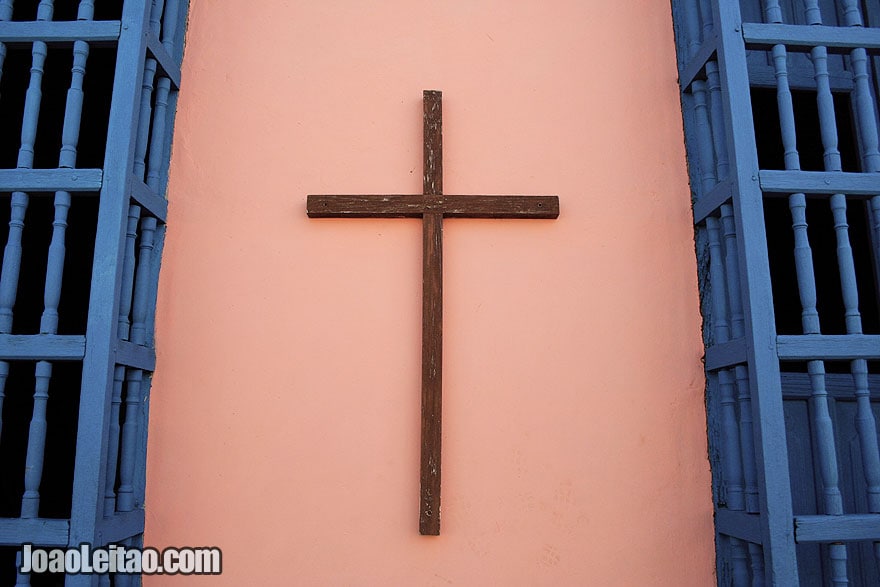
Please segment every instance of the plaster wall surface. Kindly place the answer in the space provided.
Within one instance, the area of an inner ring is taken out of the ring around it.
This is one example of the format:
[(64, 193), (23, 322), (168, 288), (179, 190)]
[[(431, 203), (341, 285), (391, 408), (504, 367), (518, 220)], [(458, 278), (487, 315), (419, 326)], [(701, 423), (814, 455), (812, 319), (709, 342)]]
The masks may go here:
[[(706, 448), (698, 293), (669, 4), (645, 0), (449, 1), (265, 0), (251, 3), (192, 0), (169, 186), (170, 215), (158, 297), (157, 371), (152, 385), (145, 544), (220, 546), (225, 558), (221, 577), (145, 578), (145, 584), (232, 585), (711, 585), (714, 559), (710, 484)], [(421, 224), (415, 219), (308, 220), (304, 211), (307, 193), (421, 193), (422, 89), (443, 90), (445, 192), (451, 194), (558, 194), (562, 206), (559, 220), (448, 220), (445, 224), (443, 499), (441, 537), (417, 535), (421, 331)]]

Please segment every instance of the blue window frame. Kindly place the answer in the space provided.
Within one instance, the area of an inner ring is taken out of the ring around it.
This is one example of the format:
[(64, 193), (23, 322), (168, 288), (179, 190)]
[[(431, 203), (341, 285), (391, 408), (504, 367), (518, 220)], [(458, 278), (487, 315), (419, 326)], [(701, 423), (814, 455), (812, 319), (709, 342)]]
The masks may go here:
[(880, 328), (878, 324), (878, 265), (880, 258), (880, 156), (878, 149), (877, 64), (880, 40), (880, 2), (872, 0), (672, 0), (693, 206), (704, 328), (710, 461), (712, 466), (718, 585), (880, 584), (880, 459), (876, 422), (880, 414)]
[[(144, 522), (145, 451), (150, 379), (155, 363), (152, 322), (167, 206), (165, 191), (188, 0), (49, 1), (0, 0), (0, 120), (5, 125), (0, 144), (0, 202), (8, 228), (0, 231), (3, 261), (0, 273), (0, 571), (0, 584), (44, 584), (47, 578), (16, 573), (16, 554), (22, 542), (42, 546), (141, 544)], [(138, 582), (137, 576), (66, 576), (65, 585), (123, 585)]]

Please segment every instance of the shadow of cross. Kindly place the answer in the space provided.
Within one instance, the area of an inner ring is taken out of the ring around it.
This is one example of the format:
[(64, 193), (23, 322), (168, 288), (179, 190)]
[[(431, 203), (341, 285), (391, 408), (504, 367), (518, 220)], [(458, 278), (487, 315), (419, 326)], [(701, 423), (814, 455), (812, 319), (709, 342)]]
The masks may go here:
[(441, 432), (442, 380), (441, 360), (442, 346), (442, 222), (444, 217), (490, 218), (555, 219), (559, 214), (558, 196), (532, 196), (442, 195), (442, 112), (440, 91), (424, 91), (424, 187), (422, 195), (308, 195), (307, 212), (310, 218), (421, 217), (423, 222), (423, 290), (420, 502), (419, 532), (423, 535), (439, 535), (440, 527)]

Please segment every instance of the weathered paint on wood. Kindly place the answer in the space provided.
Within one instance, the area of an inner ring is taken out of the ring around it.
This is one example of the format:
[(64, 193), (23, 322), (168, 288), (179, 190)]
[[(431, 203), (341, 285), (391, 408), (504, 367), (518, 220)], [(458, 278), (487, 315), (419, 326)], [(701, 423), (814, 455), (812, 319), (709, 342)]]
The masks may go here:
[(449, 196), (443, 194), (442, 137), (442, 96), (440, 91), (425, 91), (423, 97), (423, 195), (309, 195), (307, 199), (308, 217), (320, 218), (422, 217), (423, 227), (422, 389), (420, 461), (420, 497), (419, 532), (423, 535), (438, 535), (440, 531), (440, 513), (442, 402), (442, 222), (444, 217), (491, 218), (538, 218), (551, 219), (559, 216), (558, 196)]

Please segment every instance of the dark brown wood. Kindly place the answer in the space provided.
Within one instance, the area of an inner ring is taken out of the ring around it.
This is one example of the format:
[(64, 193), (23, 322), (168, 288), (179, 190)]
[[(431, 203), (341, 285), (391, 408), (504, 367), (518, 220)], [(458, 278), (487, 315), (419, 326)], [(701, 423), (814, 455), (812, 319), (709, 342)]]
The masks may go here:
[(421, 427), (420, 490), (421, 504), (420, 508), (419, 529), (421, 535), (440, 535), (440, 511), (442, 404), (442, 214), (428, 211), (423, 218), (423, 315)]
[[(542, 196), (520, 195), (515, 196), (493, 195), (443, 195), (430, 199), (430, 209), (441, 212), (446, 219), (451, 217), (468, 218), (553, 219), (559, 216), (559, 202), (557, 196)], [(309, 195), (307, 199), (307, 215), (313, 218), (359, 218), (382, 217), (405, 217), (418, 218), (423, 215), (428, 198), (422, 195)]]
[(440, 91), (424, 90), (423, 95), (423, 195), (438, 195), (443, 193), (442, 139), (442, 95)]
[(307, 215), (314, 218), (421, 217), (423, 222), (423, 284), (420, 497), (419, 532), (423, 535), (440, 535), (440, 514), (442, 407), (442, 234), (444, 217), (553, 219), (559, 216), (558, 196), (499, 196), (479, 195), (473, 196), (443, 195), (442, 150), (442, 108), (440, 91), (424, 91), (424, 132), (423, 195), (309, 195), (307, 199)]

